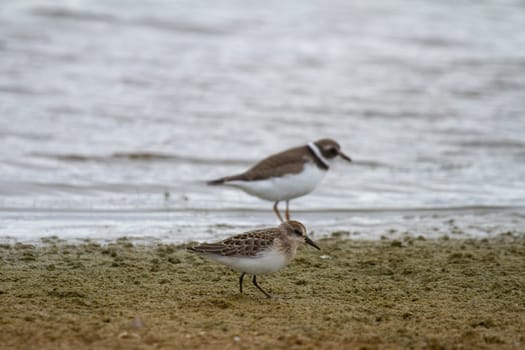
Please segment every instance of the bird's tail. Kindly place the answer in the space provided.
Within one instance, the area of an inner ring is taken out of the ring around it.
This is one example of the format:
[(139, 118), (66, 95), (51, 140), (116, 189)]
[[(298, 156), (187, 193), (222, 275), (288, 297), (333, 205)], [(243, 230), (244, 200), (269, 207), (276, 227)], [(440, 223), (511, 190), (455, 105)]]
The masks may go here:
[(211, 185), (212, 186), (217, 185), (221, 185), (225, 183), (226, 179), (227, 178), (220, 178), (218, 179), (212, 180), (207, 182), (207, 185)]
[(213, 180), (207, 182), (208, 185), (219, 185), (228, 184), (228, 182), (233, 181), (239, 180), (243, 180), (243, 174), (239, 174), (239, 175), (228, 176)]

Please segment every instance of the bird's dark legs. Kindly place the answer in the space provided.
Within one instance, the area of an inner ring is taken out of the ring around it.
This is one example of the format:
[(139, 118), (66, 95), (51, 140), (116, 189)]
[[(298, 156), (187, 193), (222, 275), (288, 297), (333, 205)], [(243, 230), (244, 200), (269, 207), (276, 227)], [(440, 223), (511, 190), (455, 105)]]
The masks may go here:
[(244, 271), (240, 276), (239, 282), (240, 288), (240, 293), (244, 292), (242, 291), (243, 289), (243, 279), (245, 275)]
[(256, 280), (256, 276), (254, 274), (252, 281), (255, 286), (263, 293), (264, 293), (267, 298), (271, 298), (271, 295), (266, 292), (258, 285)]
[(290, 220), (289, 209), (289, 200), (286, 200), (286, 206), (285, 217), (288, 222)]
[[(271, 295), (262, 289), (257, 283), (256, 279), (256, 275), (254, 275), (252, 281), (255, 286), (268, 298), (271, 298)], [(239, 281), (240, 292), (242, 295), (243, 291), (243, 279), (246, 273), (244, 271), (240, 276)]]
[(276, 201), (273, 207), (273, 209), (275, 213), (278, 217), (281, 222), (283, 222), (283, 220), (280, 214), (278, 209), (278, 205), (279, 201)]

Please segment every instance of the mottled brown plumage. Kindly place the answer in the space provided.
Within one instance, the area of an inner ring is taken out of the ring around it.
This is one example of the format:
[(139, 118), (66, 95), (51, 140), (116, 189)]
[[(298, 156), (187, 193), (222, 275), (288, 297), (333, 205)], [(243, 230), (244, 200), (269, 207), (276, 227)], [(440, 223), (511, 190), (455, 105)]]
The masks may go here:
[(259, 252), (274, 245), (274, 238), (280, 234), (280, 230), (277, 228), (272, 228), (270, 229), (256, 230), (237, 235), (229, 238), (217, 243), (205, 243), (188, 249), (195, 252), (209, 254), (217, 254), (223, 256), (254, 256)]
[(252, 283), (268, 297), (271, 296), (266, 292), (257, 284), (256, 275), (274, 272), (288, 264), (295, 256), (298, 246), (303, 242), (320, 249), (307, 235), (306, 228), (300, 222), (294, 221), (288, 221), (282, 223), (279, 227), (256, 230), (237, 235), (216, 243), (205, 243), (192, 247), (188, 248), (189, 251), (198, 253), (209, 259), (228, 266), (242, 273), (239, 281), (241, 294), (242, 292), (242, 282), (245, 274), (249, 273), (253, 275)]

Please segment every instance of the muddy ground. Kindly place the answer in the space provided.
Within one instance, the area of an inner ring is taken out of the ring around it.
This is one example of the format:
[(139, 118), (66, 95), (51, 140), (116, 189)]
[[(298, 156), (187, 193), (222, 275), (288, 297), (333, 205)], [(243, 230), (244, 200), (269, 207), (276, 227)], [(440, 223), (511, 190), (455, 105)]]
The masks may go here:
[(168, 245), (137, 246), (124, 238), (108, 245), (87, 242), (75, 245), (67, 244), (54, 237), (44, 239), (41, 245), (5, 244), (0, 246), (0, 349), (191, 349), (195, 348), (208, 349), (339, 349), (343, 348), (390, 349), (420, 348), (439, 349), (525, 349), (525, 233), (508, 232), (491, 239), (474, 240), (406, 238), (402, 240), (360, 241), (346, 239), (345, 233), (336, 233), (330, 238), (318, 241), (324, 250), (320, 252), (305, 246), (301, 248), (291, 265), (277, 273), (258, 277), (259, 284), (273, 295), (274, 299), (267, 299), (245, 277), (243, 294), (239, 294), (237, 273), (186, 252), (184, 246)]

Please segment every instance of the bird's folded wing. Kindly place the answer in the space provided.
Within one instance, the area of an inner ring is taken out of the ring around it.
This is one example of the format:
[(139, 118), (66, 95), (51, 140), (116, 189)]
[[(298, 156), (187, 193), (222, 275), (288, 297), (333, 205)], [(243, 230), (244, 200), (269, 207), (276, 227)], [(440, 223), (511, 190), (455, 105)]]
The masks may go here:
[(254, 256), (261, 251), (272, 246), (274, 241), (277, 230), (262, 230), (260, 231), (254, 231), (229, 238), (221, 242), (223, 246), (222, 255), (231, 256), (233, 255), (238, 256)]
[(304, 155), (304, 151), (303, 147), (298, 147), (271, 156), (262, 160), (245, 172), (236, 176), (229, 177), (226, 181), (239, 180), (250, 181), (266, 179), (271, 177), (280, 176), (287, 174), (295, 174), (299, 173), (303, 170), (304, 164), (308, 160)]

